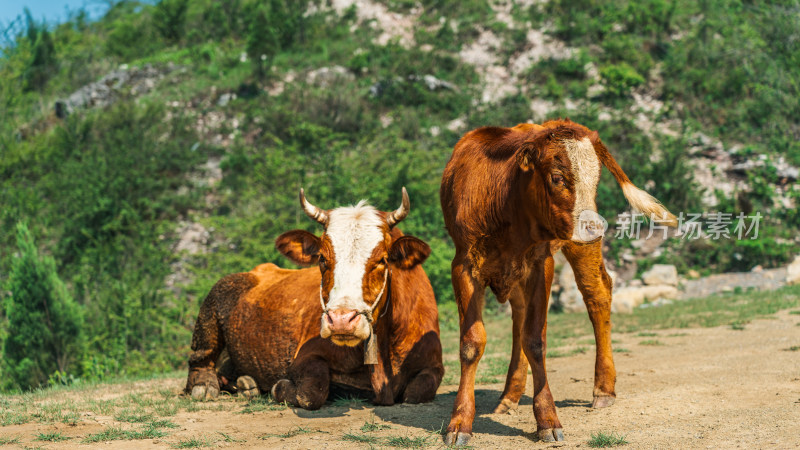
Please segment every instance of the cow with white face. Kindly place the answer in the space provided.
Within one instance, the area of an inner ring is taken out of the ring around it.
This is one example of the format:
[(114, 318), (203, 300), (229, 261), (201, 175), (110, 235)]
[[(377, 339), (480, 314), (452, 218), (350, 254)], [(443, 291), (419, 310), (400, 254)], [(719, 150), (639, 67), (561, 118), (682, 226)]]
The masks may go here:
[[(354, 206), (323, 210), (310, 203), (301, 188), (300, 201), (305, 213), (325, 228), (319, 237), (307, 231), (295, 230), (282, 234), (276, 241), (277, 250), (297, 264), (317, 266), (299, 270), (285, 270), (271, 264), (260, 265), (250, 272), (232, 275), (220, 280), (203, 303), (195, 331), (186, 390), (196, 397), (214, 396), (220, 389), (239, 390), (247, 394), (270, 391), (275, 399), (308, 409), (320, 408), (333, 388), (368, 393), (375, 403), (386, 405), (401, 401), (414, 403), (432, 400), (443, 374), (437, 308), (430, 283), (421, 265), (431, 251), (427, 244), (413, 236), (405, 236), (395, 226), (409, 214), (409, 197), (404, 187), (401, 206), (395, 211), (381, 212), (362, 201)], [(217, 369), (217, 359), (224, 348), (230, 356), (228, 362)]]
[(600, 408), (612, 405), (615, 399), (615, 371), (611, 346), (610, 310), (612, 285), (603, 263), (601, 240), (607, 224), (597, 213), (596, 197), (601, 168), (605, 166), (621, 186), (623, 195), (634, 208), (668, 225), (676, 225), (676, 218), (653, 197), (634, 186), (603, 144), (596, 132), (567, 119), (548, 121), (542, 124), (521, 124), (511, 128), (485, 127), (468, 132), (457, 144), (443, 174), (440, 195), (445, 222), (456, 248), (451, 278), (459, 311), (461, 332), (460, 341), (461, 380), (444, 441), (448, 444), (465, 445), (470, 438), (475, 414), (474, 383), (477, 366), (486, 344), (482, 313), (485, 288), (490, 287), (500, 302), (509, 302), (512, 310), (513, 345), (505, 389), (494, 412), (501, 413), (516, 408), (525, 389), (528, 367), (532, 368), (534, 389), (533, 409), (539, 438), (546, 441), (561, 441), (564, 437), (547, 380), (545, 365), (548, 300), (554, 272), (553, 254), (561, 250), (572, 267), (595, 331), (596, 345), (595, 378), (592, 407)]

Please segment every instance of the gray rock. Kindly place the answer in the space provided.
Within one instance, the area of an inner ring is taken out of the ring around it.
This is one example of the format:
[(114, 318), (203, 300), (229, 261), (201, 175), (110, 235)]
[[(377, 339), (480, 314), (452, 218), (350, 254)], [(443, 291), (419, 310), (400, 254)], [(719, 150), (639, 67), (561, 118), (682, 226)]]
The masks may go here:
[(336, 87), (343, 83), (348, 83), (354, 81), (355, 77), (346, 67), (338, 66), (324, 67), (310, 71), (306, 76), (306, 82), (312, 85), (325, 88), (331, 88)]
[(667, 285), (652, 285), (654, 286), (630, 287), (622, 288), (614, 292), (612, 302), (611, 310), (615, 313), (631, 313), (633, 309), (644, 303), (646, 299), (656, 301), (662, 298), (667, 299), (674, 299), (678, 297), (678, 291), (676, 287)]
[(787, 268), (786, 284), (791, 285), (796, 284), (800, 284), (800, 256), (799, 254)]
[(662, 285), (677, 286), (678, 284), (677, 268), (673, 265), (656, 264), (642, 275), (643, 282), (647, 285)]

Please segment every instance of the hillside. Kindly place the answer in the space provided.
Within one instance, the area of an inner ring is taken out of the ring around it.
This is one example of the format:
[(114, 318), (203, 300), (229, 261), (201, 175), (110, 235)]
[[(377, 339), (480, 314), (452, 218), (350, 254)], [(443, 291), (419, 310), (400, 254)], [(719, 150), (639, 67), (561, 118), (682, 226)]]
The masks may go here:
[[(395, 208), (406, 185), (413, 209), (402, 229), (429, 242), (434, 252), (425, 265), (441, 304), (452, 302), (448, 268), (453, 251), (443, 225), (437, 199), (441, 172), (457, 139), (467, 130), (484, 125), (506, 125), (566, 116), (596, 130), (635, 183), (646, 188), (675, 212), (761, 213), (764, 217), (758, 240), (667, 240), (657, 252), (638, 259), (638, 272), (660, 261), (703, 274), (782, 265), (798, 252), (797, 168), (800, 163), (800, 72), (800, 40), (796, 39), (800, 8), (796, 1), (751, 4), (732, 0), (686, 1), (552, 1), (486, 2), (335, 0), (309, 3), (304, 11), (283, 0), (249, 1), (163, 0), (156, 5), (120, 0), (97, 22), (78, 12), (67, 22), (50, 27), (33, 21), (2, 53), (0, 71), (0, 295), (10, 304), (9, 277), (17, 252), (16, 224), (27, 223), (39, 252), (52, 257), (66, 293), (79, 305), (85, 326), (85, 344), (51, 382), (67, 382), (70, 375), (93, 381), (117, 374), (140, 375), (183, 367), (199, 303), (212, 284), (224, 274), (246, 270), (265, 260), (288, 264), (271, 245), (280, 233), (296, 227), (319, 232), (297, 206), (297, 191), (302, 185), (313, 202), (327, 209), (366, 198), (381, 210)], [(601, 214), (611, 221), (628, 207), (612, 178), (604, 173), (598, 199)], [(612, 266), (634, 245), (630, 240), (608, 239), (607, 258)], [(7, 316), (0, 318), (0, 340), (7, 341)], [(20, 387), (2, 376), (5, 389)]]

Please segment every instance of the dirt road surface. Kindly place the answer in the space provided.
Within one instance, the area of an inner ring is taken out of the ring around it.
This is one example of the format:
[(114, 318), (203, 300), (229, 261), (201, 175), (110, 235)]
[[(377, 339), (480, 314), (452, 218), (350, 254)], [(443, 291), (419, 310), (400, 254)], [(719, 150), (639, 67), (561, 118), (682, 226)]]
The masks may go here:
[[(548, 360), (548, 376), (567, 441), (559, 444), (536, 442), (531, 405), (531, 380), (518, 410), (510, 414), (492, 415), (503, 384), (476, 386), (477, 412), (471, 445), (477, 448), (586, 448), (593, 432), (614, 432), (625, 437), (628, 443), (624, 448), (668, 449), (683, 448), (800, 448), (800, 315), (784, 311), (769, 319), (754, 320), (741, 331), (726, 327), (656, 331), (656, 335), (614, 334), (615, 348), (629, 351), (615, 354), (618, 373), (616, 405), (602, 410), (590, 410), (593, 374), (593, 352)], [(45, 448), (174, 448), (192, 438), (215, 447), (339, 449), (417, 445), (432, 448), (443, 447), (439, 431), (447, 425), (457, 386), (443, 386), (433, 404), (374, 407), (369, 404), (345, 406), (327, 405), (317, 412), (292, 409), (241, 414), (240, 408), (217, 411), (182, 411), (169, 418), (179, 426), (163, 438), (146, 440), (118, 440), (104, 443), (86, 444), (80, 442), (88, 435), (118, 424), (113, 417), (99, 415), (83, 419), (75, 425), (31, 423), (0, 428), (0, 434), (19, 437), (19, 445), (40, 445)], [(177, 395), (185, 380), (173, 378), (130, 385), (117, 385), (111, 391), (170, 389)], [(34, 441), (34, 435), (57, 430), (72, 439), (56, 443)], [(379, 430), (361, 431), (366, 422)], [(347, 435), (367, 442), (344, 441)]]

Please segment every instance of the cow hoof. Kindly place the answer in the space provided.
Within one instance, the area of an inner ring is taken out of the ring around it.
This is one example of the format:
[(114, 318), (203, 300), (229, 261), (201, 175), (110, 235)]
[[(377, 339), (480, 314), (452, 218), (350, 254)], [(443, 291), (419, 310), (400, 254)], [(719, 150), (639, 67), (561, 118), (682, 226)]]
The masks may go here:
[(518, 406), (518, 403), (513, 402), (507, 399), (503, 399), (494, 410), (492, 414), (504, 414), (513, 411), (517, 410)]
[(592, 408), (603, 408), (611, 406), (615, 403), (615, 397), (609, 396), (597, 396), (593, 398)]
[(471, 437), (471, 434), (462, 432), (448, 432), (444, 438), (445, 445), (450, 446), (463, 446), (467, 445)]
[(542, 429), (537, 431), (537, 435), (539, 439), (544, 442), (550, 442), (563, 441), (565, 440), (562, 428), (552, 428), (548, 429)]
[(260, 392), (257, 385), (255, 381), (252, 377), (248, 376), (239, 376), (236, 382), (236, 386), (239, 393), (247, 398), (252, 398), (260, 396)]
[(296, 389), (294, 385), (290, 380), (286, 379), (282, 379), (277, 382), (273, 386), (270, 393), (274, 401), (281, 403), (285, 401), (289, 401), (290, 403), (294, 403), (293, 399), (296, 395)]
[(196, 385), (192, 388), (191, 395), (193, 399), (201, 401), (217, 399), (220, 390), (212, 386), (207, 386), (202, 384), (200, 385)]

